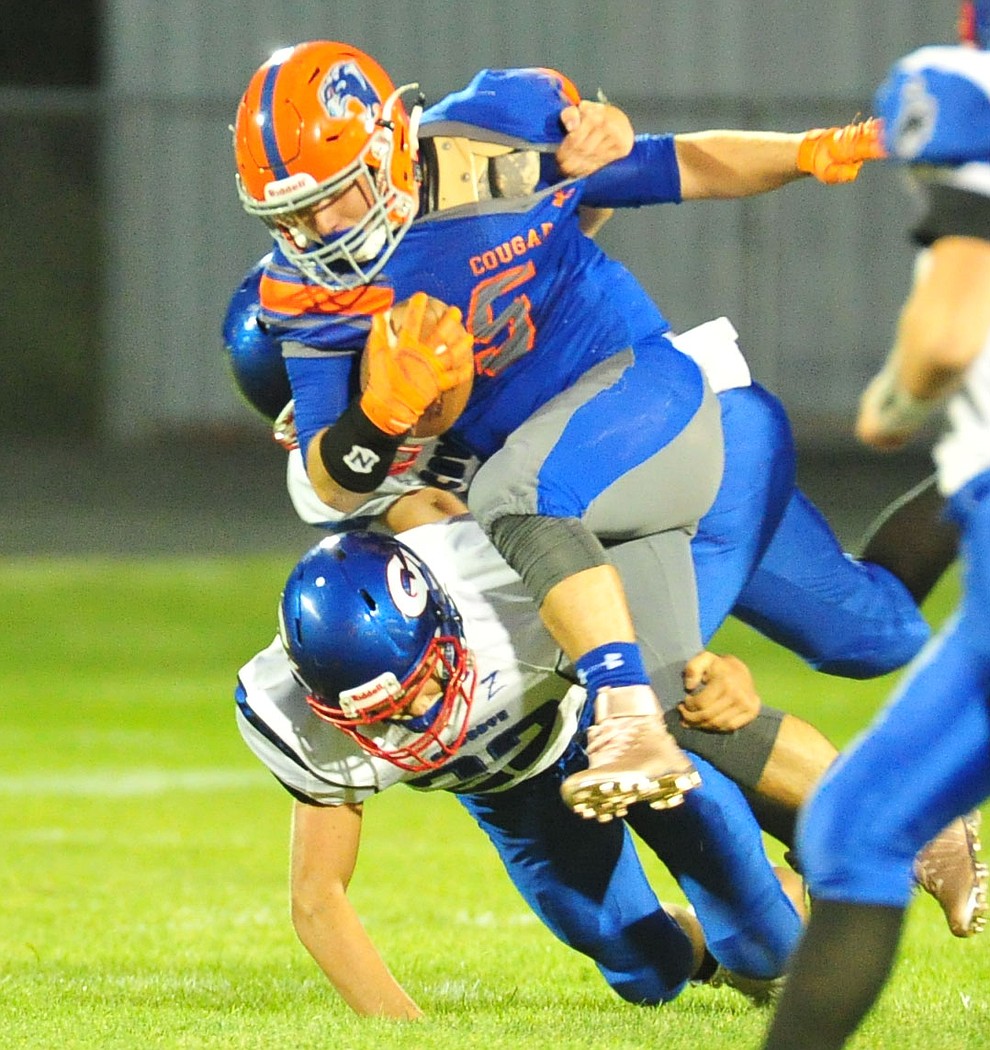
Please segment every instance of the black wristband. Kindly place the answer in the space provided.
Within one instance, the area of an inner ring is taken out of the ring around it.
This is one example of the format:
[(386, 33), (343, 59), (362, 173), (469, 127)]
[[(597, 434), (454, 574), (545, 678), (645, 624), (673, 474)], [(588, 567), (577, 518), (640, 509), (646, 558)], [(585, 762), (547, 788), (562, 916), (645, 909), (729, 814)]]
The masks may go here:
[(320, 454), (325, 469), (333, 481), (348, 491), (356, 493), (368, 493), (376, 490), (386, 477), (404, 437), (387, 434), (374, 425), (361, 409), (356, 400), (348, 407), (337, 421), (326, 430), (320, 439)]

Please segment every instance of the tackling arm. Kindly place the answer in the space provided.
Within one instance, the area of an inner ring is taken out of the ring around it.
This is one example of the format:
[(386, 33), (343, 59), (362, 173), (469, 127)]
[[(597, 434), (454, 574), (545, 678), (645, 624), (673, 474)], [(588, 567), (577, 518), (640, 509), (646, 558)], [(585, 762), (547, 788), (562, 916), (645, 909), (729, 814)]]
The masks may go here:
[(425, 487), (400, 497), (382, 514), (382, 521), (392, 532), (399, 533), (422, 525), (445, 520), (468, 512), (467, 506), (456, 494), (430, 487)]
[(298, 937), (347, 1004), (358, 1014), (408, 1020), (422, 1017), (422, 1011), (395, 980), (370, 939), (347, 896), (347, 888), (356, 863), (362, 819), (362, 805), (348, 804), (335, 807), (317, 807), (295, 802), (293, 812), (291, 848), (291, 889), (292, 921)]
[(879, 121), (872, 119), (842, 127), (810, 130), (804, 133), (783, 133), (763, 131), (718, 130), (676, 135), (674, 140), (681, 181), (682, 200), (744, 197), (771, 191), (808, 174), (827, 184), (854, 181), (864, 161), (882, 158), (885, 154), (880, 139), (882, 127)]
[(810, 174), (826, 185), (854, 181), (865, 161), (884, 157), (880, 121), (874, 119), (841, 127), (814, 129), (800, 134), (765, 131), (715, 130), (675, 135), (635, 135), (631, 150), (588, 177), (582, 204), (596, 208), (637, 207), (648, 204), (675, 203), (685, 200), (741, 198), (770, 191)]
[(688, 200), (742, 197), (770, 191), (804, 176), (797, 166), (797, 155), (802, 136), (798, 134), (721, 130), (676, 135), (674, 141), (681, 182), (682, 200)]
[(990, 328), (990, 298), (985, 291), (990, 285), (990, 241), (975, 237), (948, 236), (936, 240), (918, 267), (912, 289), (901, 311), (894, 345), (883, 369), (868, 385), (861, 400), (856, 432), (861, 441), (880, 450), (900, 448), (927, 418), (957, 387), (965, 370), (985, 346)]

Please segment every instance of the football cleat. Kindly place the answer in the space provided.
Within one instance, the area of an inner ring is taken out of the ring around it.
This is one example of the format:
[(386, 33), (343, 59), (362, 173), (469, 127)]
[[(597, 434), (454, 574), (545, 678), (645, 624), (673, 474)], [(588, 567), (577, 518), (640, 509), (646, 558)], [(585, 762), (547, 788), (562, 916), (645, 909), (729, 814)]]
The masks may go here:
[(986, 924), (989, 910), (987, 897), (988, 867), (977, 859), (981, 844), (979, 836), (981, 814), (977, 809), (952, 822), (919, 853), (914, 865), (914, 875), (919, 886), (935, 898), (942, 910), (952, 934), (961, 938), (970, 937), (982, 931)]
[(684, 793), (701, 784), (700, 775), (686, 754), (680, 749), (667, 729), (657, 698), (648, 686), (638, 685), (599, 690), (595, 700), (596, 723), (588, 729), (588, 768), (571, 775), (561, 785), (561, 795), (566, 804), (579, 815), (602, 822), (623, 817), (631, 805), (644, 802), (656, 809), (670, 808), (683, 802)]
[(754, 1006), (763, 1007), (775, 1005), (779, 999), (786, 980), (783, 976), (767, 979), (750, 978), (730, 970), (719, 964), (715, 971), (706, 983), (713, 987), (730, 987), (746, 997)]

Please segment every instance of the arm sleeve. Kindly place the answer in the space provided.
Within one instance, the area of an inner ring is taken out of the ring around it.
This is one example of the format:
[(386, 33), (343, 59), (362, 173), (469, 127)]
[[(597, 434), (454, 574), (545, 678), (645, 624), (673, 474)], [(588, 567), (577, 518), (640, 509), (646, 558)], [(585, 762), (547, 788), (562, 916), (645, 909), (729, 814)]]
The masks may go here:
[(680, 176), (673, 135), (636, 135), (632, 151), (628, 156), (612, 163), (590, 176), (586, 181), (582, 203), (594, 207), (637, 207), (644, 204), (681, 203)]
[(329, 354), (311, 351), (299, 344), (292, 344), (283, 348), (294, 399), (299, 448), (305, 452), (317, 432), (337, 421), (357, 394), (356, 365), (359, 358), (358, 352)]

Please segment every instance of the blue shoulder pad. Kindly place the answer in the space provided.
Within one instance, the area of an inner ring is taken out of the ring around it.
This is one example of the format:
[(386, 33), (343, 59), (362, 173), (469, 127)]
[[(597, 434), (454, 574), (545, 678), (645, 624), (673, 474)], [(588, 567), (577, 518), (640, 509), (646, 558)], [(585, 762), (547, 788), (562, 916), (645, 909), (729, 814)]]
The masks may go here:
[(564, 131), (559, 119), (561, 110), (580, 100), (576, 90), (566, 77), (552, 70), (537, 68), (500, 70), (485, 69), (479, 72), (463, 90), (449, 95), (424, 112), (420, 127), (426, 132), (431, 124), (457, 124), (486, 129), (508, 139), (532, 145), (558, 145), (564, 137)]
[(990, 161), (990, 53), (963, 47), (924, 47), (897, 62), (875, 95), (874, 114), (883, 119), (885, 145), (892, 159), (911, 163), (955, 166), (974, 161)]

